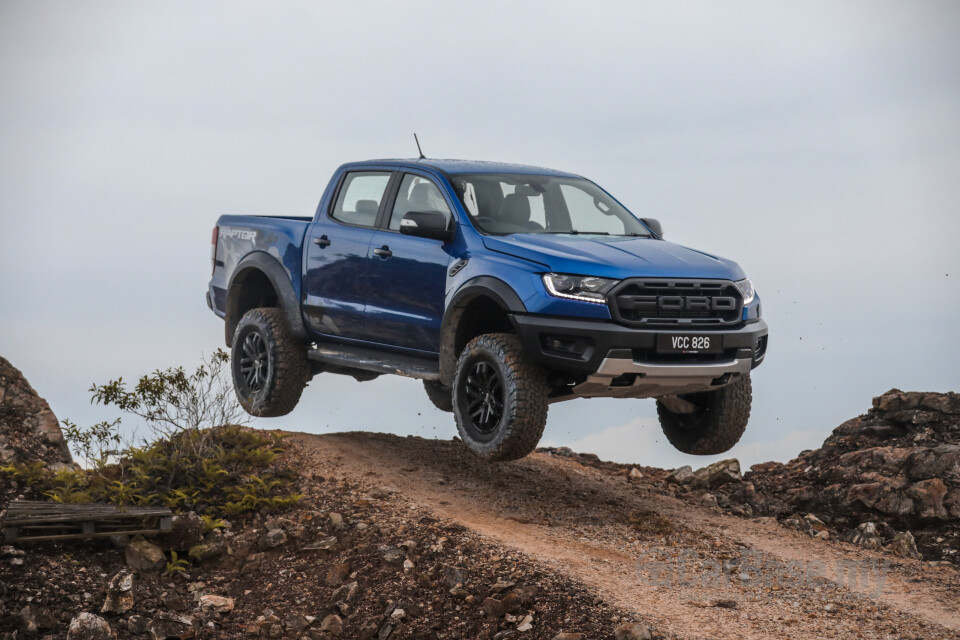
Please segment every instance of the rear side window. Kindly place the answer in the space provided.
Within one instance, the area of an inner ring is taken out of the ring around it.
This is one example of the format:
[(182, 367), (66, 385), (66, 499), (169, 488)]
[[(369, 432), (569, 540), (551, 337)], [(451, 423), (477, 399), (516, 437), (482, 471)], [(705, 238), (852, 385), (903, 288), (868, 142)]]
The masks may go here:
[(367, 227), (374, 227), (378, 211), (391, 175), (389, 172), (352, 172), (347, 174), (342, 185), (335, 205), (331, 215), (336, 219), (348, 224)]

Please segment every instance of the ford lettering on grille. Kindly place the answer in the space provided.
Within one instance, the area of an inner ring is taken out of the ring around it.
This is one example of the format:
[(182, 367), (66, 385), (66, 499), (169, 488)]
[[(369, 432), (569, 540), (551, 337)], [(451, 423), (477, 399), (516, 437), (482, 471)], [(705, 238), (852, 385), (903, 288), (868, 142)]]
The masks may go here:
[(663, 280), (629, 279), (622, 282), (612, 293), (611, 310), (616, 320), (634, 325), (711, 325), (715, 326), (735, 324), (741, 320), (741, 296), (733, 282), (721, 280)]

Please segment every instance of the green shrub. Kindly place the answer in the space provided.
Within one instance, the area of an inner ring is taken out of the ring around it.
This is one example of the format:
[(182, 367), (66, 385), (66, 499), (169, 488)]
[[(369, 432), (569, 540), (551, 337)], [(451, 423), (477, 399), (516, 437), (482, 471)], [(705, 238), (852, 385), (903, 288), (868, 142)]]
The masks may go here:
[(224, 526), (216, 517), (260, 510), (280, 510), (295, 504), (301, 497), (289, 491), (297, 473), (274, 465), (283, 450), (281, 436), (254, 431), (235, 424), (241, 411), (231, 390), (225, 391), (228, 355), (220, 349), (190, 376), (182, 368), (162, 370), (141, 378), (135, 388), (129, 390), (121, 379), (90, 388), (95, 402), (116, 406), (145, 420), (155, 438), (138, 446), (123, 443), (119, 433), (120, 418), (84, 429), (64, 420), (64, 436), (88, 465), (86, 469), (52, 473), (41, 463), (21, 463), (0, 468), (1, 473), (43, 493), (50, 500), (67, 503), (101, 502), (121, 505), (164, 506), (176, 512), (193, 510), (205, 517), (205, 529)]

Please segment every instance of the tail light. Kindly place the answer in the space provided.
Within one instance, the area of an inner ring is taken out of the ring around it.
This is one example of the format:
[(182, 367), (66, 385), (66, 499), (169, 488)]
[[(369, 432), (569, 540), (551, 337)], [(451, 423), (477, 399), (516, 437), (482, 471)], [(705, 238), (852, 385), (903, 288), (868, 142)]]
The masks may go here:
[(216, 266), (216, 257), (218, 241), (219, 231), (219, 227), (215, 226), (212, 231), (211, 246), (211, 251), (212, 273), (215, 272)]

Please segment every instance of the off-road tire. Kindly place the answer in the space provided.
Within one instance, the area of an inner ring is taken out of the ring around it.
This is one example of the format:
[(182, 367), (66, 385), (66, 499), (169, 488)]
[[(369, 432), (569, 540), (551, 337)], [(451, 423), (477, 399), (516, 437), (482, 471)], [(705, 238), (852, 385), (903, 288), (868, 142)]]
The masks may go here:
[[(277, 417), (290, 413), (297, 405), (303, 390), (310, 378), (310, 369), (306, 343), (291, 336), (281, 310), (277, 308), (257, 308), (246, 312), (238, 324), (232, 341), (231, 368), (236, 395), (242, 407), (251, 415), (258, 417)], [(265, 363), (265, 369), (254, 385), (249, 383), (243, 367), (249, 372), (250, 362), (250, 349), (262, 349), (263, 357), (256, 360)]]
[[(546, 423), (548, 389), (545, 372), (538, 366), (528, 360), (516, 335), (504, 333), (484, 334), (470, 341), (458, 358), (453, 385), (453, 411), (461, 439), (473, 453), (488, 461), (504, 461), (522, 458), (534, 450), (542, 435)], [(502, 403), (499, 417), (491, 422), (489, 431), (480, 431), (470, 412), (471, 402), (467, 388), (468, 381), (476, 390), (477, 368), (482, 365), (482, 370), (493, 372), (500, 382)]]
[(700, 406), (700, 410), (693, 414), (681, 414), (670, 411), (661, 401), (657, 400), (657, 412), (662, 429), (670, 443), (681, 452), (697, 455), (712, 455), (724, 453), (736, 445), (743, 434), (750, 416), (752, 389), (750, 375), (741, 375), (725, 386), (715, 391), (681, 395), (680, 397)]
[(449, 387), (439, 382), (430, 380), (424, 380), (423, 383), (427, 396), (435, 407), (440, 410), (446, 412), (453, 412), (453, 408), (452, 389)]

